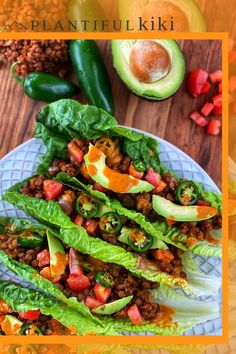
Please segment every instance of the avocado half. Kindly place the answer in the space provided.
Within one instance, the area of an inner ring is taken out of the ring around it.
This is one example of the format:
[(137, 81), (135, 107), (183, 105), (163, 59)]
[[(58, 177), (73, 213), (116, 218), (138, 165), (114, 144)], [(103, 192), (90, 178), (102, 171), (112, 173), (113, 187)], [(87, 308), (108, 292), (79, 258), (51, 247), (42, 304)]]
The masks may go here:
[(119, 13), (120, 19), (124, 22), (128, 20), (130, 24), (130, 27), (134, 28), (135, 31), (139, 30), (137, 20), (140, 16), (145, 20), (149, 20), (153, 17), (161, 17), (168, 20), (173, 15), (175, 25), (174, 30), (176, 32), (203, 32), (207, 31), (205, 20), (198, 6), (194, 0), (128, 0), (119, 0)]
[(112, 40), (112, 46), (113, 64), (121, 78), (128, 88), (136, 94), (150, 100), (162, 100), (168, 98), (176, 92), (182, 84), (185, 72), (185, 62), (184, 57), (176, 41), (172, 40), (164, 40), (152, 39), (152, 41), (159, 44), (168, 53), (170, 60), (170, 68), (167, 74), (154, 82), (142, 82), (135, 76), (130, 64), (130, 58), (133, 47), (145, 40)]

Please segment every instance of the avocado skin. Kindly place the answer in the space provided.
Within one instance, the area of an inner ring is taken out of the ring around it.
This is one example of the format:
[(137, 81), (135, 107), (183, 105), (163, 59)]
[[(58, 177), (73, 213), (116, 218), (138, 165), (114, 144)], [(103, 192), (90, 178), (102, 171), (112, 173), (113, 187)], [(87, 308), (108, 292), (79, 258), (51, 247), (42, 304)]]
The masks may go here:
[(143, 97), (150, 100), (163, 100), (171, 96), (178, 91), (183, 81), (185, 73), (185, 60), (183, 55), (176, 41), (172, 40), (158, 40), (158, 43), (167, 49), (168, 47), (172, 57), (172, 67), (170, 71), (167, 76), (160, 80), (156, 82), (152, 83), (141, 83), (133, 74), (130, 67), (128, 58), (125, 57), (122, 50), (124, 40), (112, 40), (112, 48), (113, 64), (119, 75), (122, 80), (130, 90), (139, 96)]
[[(160, 215), (168, 219), (176, 221), (181, 221), (186, 222), (206, 220), (211, 218), (217, 214), (217, 209), (212, 207), (198, 206), (185, 206), (177, 205), (162, 197), (155, 195), (152, 199), (152, 205), (154, 210)], [(208, 213), (201, 212), (205, 210)]]

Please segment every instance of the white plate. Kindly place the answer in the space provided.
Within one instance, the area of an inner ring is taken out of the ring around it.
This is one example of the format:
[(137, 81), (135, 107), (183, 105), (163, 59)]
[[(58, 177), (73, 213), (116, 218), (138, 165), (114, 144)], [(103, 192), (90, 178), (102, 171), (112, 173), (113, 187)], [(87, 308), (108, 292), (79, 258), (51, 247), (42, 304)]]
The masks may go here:
[[(33, 138), (15, 149), (4, 157), (0, 162), (0, 196), (9, 188), (16, 183), (34, 174), (40, 161), (40, 157), (45, 153), (45, 148), (41, 140)], [(171, 144), (163, 140), (145, 132), (139, 131), (147, 135), (151, 136), (159, 142), (159, 149), (161, 162), (168, 168), (174, 171), (178, 176), (193, 180), (201, 183), (205, 189), (218, 193), (220, 193), (220, 191), (212, 180), (201, 167), (188, 156), (180, 150)], [(221, 317), (212, 321), (208, 321), (194, 327), (190, 330), (186, 331), (184, 335), (222, 335)], [(204, 273), (221, 277), (221, 260), (214, 257), (205, 257), (195, 256), (195, 258)], [(26, 217), (25, 213), (15, 208), (11, 205), (5, 202), (0, 201), (0, 215), (16, 217)], [(0, 269), (0, 278), (4, 275), (6, 278), (8, 275)], [(220, 294), (216, 300), (217, 300), (221, 306), (221, 296)], [(142, 335), (150, 335), (150, 333), (142, 333)]]

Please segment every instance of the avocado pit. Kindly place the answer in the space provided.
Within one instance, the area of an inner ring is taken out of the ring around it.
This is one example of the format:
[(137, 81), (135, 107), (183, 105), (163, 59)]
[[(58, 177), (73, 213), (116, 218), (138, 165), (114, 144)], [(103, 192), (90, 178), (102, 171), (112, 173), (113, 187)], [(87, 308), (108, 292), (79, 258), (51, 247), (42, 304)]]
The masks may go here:
[(152, 83), (158, 81), (167, 76), (171, 68), (171, 60), (169, 54), (166, 49), (154, 40), (142, 40), (136, 42), (131, 49), (129, 61), (130, 63), (130, 67), (132, 71), (134, 76), (140, 81), (146, 83)]

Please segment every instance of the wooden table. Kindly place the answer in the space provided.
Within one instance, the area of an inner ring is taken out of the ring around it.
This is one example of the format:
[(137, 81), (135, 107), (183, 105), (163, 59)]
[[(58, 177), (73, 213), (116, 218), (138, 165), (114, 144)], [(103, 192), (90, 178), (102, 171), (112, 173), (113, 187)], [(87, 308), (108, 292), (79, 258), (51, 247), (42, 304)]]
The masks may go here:
[[(193, 110), (200, 109), (203, 103), (207, 100), (207, 96), (196, 99), (191, 98), (186, 92), (185, 85), (172, 97), (164, 101), (150, 101), (140, 98), (129, 91), (120, 79), (112, 65), (109, 40), (99, 42), (112, 84), (112, 88), (116, 106), (116, 117), (119, 123), (127, 126), (139, 128), (165, 139), (180, 148), (190, 156), (205, 169), (220, 188), (221, 186), (221, 136), (216, 137), (207, 135), (204, 129), (198, 127), (189, 119), (189, 115)], [(34, 118), (39, 109), (45, 104), (41, 102), (36, 102), (27, 97), (23, 92), (23, 88), (10, 77), (8, 67), (0, 65), (0, 92), (1, 96), (0, 109), (0, 157), (2, 157), (7, 153), (20, 144), (33, 136), (34, 124)], [(187, 40), (179, 42), (186, 60), (186, 70), (187, 72), (195, 68), (201, 68), (211, 71), (221, 68), (221, 41), (193, 41)], [(209, 97), (211, 97), (214, 91), (210, 92)]]

